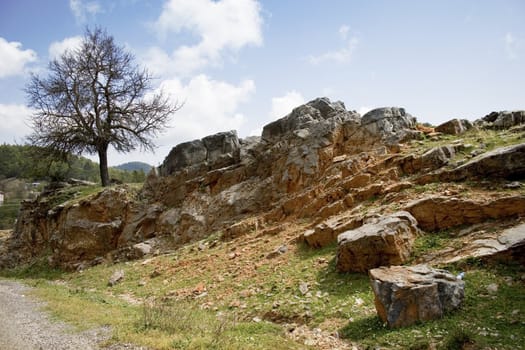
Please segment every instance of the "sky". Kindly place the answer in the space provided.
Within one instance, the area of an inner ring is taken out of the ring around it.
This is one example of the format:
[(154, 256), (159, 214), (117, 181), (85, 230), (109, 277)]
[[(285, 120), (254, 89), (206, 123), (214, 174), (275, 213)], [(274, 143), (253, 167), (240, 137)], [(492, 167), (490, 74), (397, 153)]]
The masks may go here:
[(0, 143), (23, 144), (30, 131), (28, 119), (32, 112), (26, 105), (25, 86), (31, 73), (46, 76), (49, 61), (77, 45), (86, 28), (102, 27), (136, 57), (136, 62), (153, 74), (152, 88), (168, 94), (173, 102), (183, 103), (183, 107), (173, 115), (169, 128), (156, 139), (157, 148), (154, 153), (131, 152), (123, 155), (110, 150), (109, 163), (115, 165), (130, 161), (142, 161), (158, 166), (176, 144), (223, 131), (236, 130), (240, 137), (259, 135), (264, 125), (289, 113), (294, 107), (321, 96), (343, 101), (348, 109), (364, 113), (374, 108), (389, 106), (403, 107), (420, 121), (437, 125), (453, 118), (479, 119), (492, 111), (525, 109), (525, 1), (519, 0), (224, 0), (0, 0)]

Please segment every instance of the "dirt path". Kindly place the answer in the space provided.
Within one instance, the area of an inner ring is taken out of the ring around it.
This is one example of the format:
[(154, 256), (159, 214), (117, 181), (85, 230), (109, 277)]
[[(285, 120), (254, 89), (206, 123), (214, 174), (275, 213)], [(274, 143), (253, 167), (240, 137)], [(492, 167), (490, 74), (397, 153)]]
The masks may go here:
[(62, 323), (51, 322), (49, 318), (41, 309), (43, 304), (26, 295), (30, 289), (22, 284), (12, 281), (0, 280), (0, 349), (11, 350), (40, 350), (55, 349), (59, 350), (74, 349), (99, 349), (98, 343), (107, 338), (109, 331), (102, 329), (80, 333), (73, 333), (71, 328)]

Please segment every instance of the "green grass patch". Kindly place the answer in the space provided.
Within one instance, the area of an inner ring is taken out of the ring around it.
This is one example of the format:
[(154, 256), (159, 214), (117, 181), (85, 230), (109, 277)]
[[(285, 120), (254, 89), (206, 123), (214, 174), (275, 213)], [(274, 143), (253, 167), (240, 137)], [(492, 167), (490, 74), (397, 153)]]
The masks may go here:
[[(375, 316), (362, 317), (350, 322), (342, 328), (340, 333), (343, 337), (358, 342), (371, 349), (377, 346), (395, 349), (428, 349), (432, 347), (439, 349), (522, 349), (525, 342), (525, 291), (521, 277), (524, 271), (518, 267), (497, 266), (493, 267), (482, 267), (476, 266), (466, 272), (465, 287), (466, 296), (462, 308), (450, 314), (439, 320), (423, 323), (400, 329), (391, 329), (387, 327)], [(494, 283), (498, 285), (497, 293), (488, 292), (487, 287)]]

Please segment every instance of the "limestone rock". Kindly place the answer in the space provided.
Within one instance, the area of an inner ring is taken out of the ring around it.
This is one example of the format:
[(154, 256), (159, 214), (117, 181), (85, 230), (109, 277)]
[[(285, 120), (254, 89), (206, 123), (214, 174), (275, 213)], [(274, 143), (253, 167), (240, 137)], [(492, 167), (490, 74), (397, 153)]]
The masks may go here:
[(179, 144), (172, 149), (159, 169), (161, 175), (166, 176), (174, 173), (186, 167), (202, 164), (206, 161), (207, 151), (204, 144), (200, 139)]
[(409, 267), (400, 266), (382, 267), (370, 270), (369, 274), (371, 279), (372, 288), (375, 296), (375, 305), (379, 317), (391, 327), (404, 327), (422, 321), (426, 321), (441, 318), (446, 313), (459, 308), (464, 298), (464, 282), (445, 270), (432, 269), (425, 265), (418, 265)]
[(354, 271), (357, 272), (365, 272), (373, 268), (386, 265), (392, 265), (401, 264), (407, 261), (410, 256), (415, 239), (419, 232), (417, 226), (417, 222), (411, 214), (407, 212), (400, 211), (387, 216), (383, 216), (372, 219), (367, 223), (356, 229), (344, 232), (337, 237), (338, 244), (336, 266), (339, 271), (344, 272)]
[(160, 175), (167, 176), (187, 168), (192, 168), (197, 172), (209, 169), (217, 169), (240, 162), (240, 143), (236, 131), (220, 132), (206, 137), (201, 140), (195, 140), (179, 144), (172, 149), (160, 167)]
[(358, 113), (346, 111), (344, 104), (340, 101), (332, 102), (327, 98), (318, 98), (307, 103), (307, 104), (296, 107), (291, 113), (284, 117), (264, 126), (262, 134), (262, 139), (269, 142), (275, 142), (284, 136), (296, 130), (303, 130), (302, 133), (307, 132), (311, 125), (321, 120), (324, 120), (338, 116), (341, 118), (358, 118)]
[(445, 229), (466, 224), (473, 224), (482, 222), (491, 219), (496, 219), (521, 215), (525, 215), (525, 196), (512, 196), (483, 201), (476, 201), (451, 197), (439, 196), (428, 196), (409, 203), (404, 209), (411, 213), (416, 219), (419, 225), (423, 230), (432, 231)]
[(114, 272), (110, 278), (109, 277), (108, 284), (109, 286), (113, 286), (120, 282), (124, 277), (124, 271), (122, 270), (118, 270)]
[(222, 168), (223, 167), (238, 163), (240, 160), (240, 143), (236, 131), (231, 131), (227, 132), (223, 132), (208, 136), (202, 139), (202, 141), (207, 151), (207, 155), (206, 159), (208, 166), (212, 169)]
[(111, 251), (118, 247), (118, 240), (124, 226), (124, 221), (132, 203), (127, 188), (123, 186), (107, 188), (92, 197), (63, 209), (56, 220), (56, 225), (49, 240), (51, 249), (53, 253), (53, 260), (59, 264), (71, 261), (90, 261)]
[(525, 111), (502, 111), (498, 112), (493, 112), (481, 119), (487, 123), (486, 127), (490, 128), (499, 129), (506, 129), (511, 127), (517, 125), (525, 123)]
[(336, 241), (339, 234), (345, 231), (357, 228), (362, 225), (363, 219), (361, 216), (344, 213), (338, 216), (332, 217), (318, 224), (314, 228), (304, 232), (303, 237), (306, 243), (311, 247), (320, 248), (328, 245)]
[(451, 135), (458, 135), (463, 133), (472, 128), (473, 124), (469, 121), (465, 119), (453, 119), (441, 124), (435, 128), (435, 131)]
[(525, 142), (517, 145), (502, 147), (478, 156), (466, 163), (452, 170), (441, 175), (441, 180), (451, 180), (456, 181), (463, 180), (467, 178), (495, 178), (518, 179), (525, 178)]
[(411, 139), (416, 138), (419, 132), (415, 130), (416, 124), (416, 118), (406, 112), (404, 108), (390, 107), (386, 107), (382, 108), (378, 108), (368, 112), (361, 118), (361, 126), (368, 130), (371, 134), (379, 136), (389, 144), (401, 142)]
[(508, 263), (515, 262), (525, 265), (525, 222), (516, 226), (506, 229), (496, 237), (492, 238), (484, 238), (476, 239), (469, 243), (465, 248), (460, 251), (455, 253), (453, 258), (446, 260), (445, 263), (452, 263), (470, 257), (478, 258), (489, 261), (495, 261)]

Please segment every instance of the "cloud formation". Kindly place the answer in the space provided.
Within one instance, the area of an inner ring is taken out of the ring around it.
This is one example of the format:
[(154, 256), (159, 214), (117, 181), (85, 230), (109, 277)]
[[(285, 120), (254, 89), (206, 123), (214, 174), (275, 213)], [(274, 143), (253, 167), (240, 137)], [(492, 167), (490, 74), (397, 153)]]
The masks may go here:
[(315, 65), (327, 62), (346, 63), (350, 61), (359, 43), (359, 39), (355, 36), (350, 36), (350, 27), (346, 25), (342, 25), (338, 31), (340, 37), (343, 42), (343, 46), (339, 49), (331, 51), (326, 52), (318, 55), (310, 55), (307, 59), (309, 63)]
[(291, 112), (294, 108), (305, 103), (305, 99), (298, 91), (293, 90), (288, 92), (284, 95), (280, 97), (275, 97), (271, 99), (271, 108), (269, 116), (271, 121), (281, 118), (285, 116)]
[(29, 118), (33, 112), (33, 110), (21, 104), (0, 104), (0, 125), (3, 125), (0, 129), (0, 139), (10, 142), (21, 142), (27, 135), (31, 133), (31, 130), (29, 126)]
[(222, 81), (214, 80), (205, 75), (201, 74), (191, 79), (186, 85), (179, 79), (166, 80), (162, 82), (160, 88), (163, 92), (169, 95), (173, 101), (178, 101), (183, 104), (182, 108), (176, 112), (172, 121), (172, 128), (168, 129), (167, 133), (161, 136), (159, 143), (172, 147), (181, 142), (199, 138), (222, 131), (239, 130), (245, 120), (245, 116), (239, 112), (239, 107), (250, 99), (255, 91), (255, 83), (251, 80), (244, 80), (237, 85), (233, 85)]
[(263, 40), (261, 27), (262, 27), (261, 7), (256, 0), (222, 0), (218, 1), (206, 0), (168, 0), (164, 5), (162, 13), (153, 25), (154, 29), (159, 36), (165, 40), (170, 33), (184, 33), (197, 36), (199, 41), (192, 45), (184, 45), (177, 48), (170, 54), (158, 47), (150, 48), (144, 58), (150, 68), (156, 74), (171, 74), (188, 75), (208, 65), (218, 64), (225, 54), (235, 52), (247, 45), (261, 45)]
[(75, 37), (70, 37), (58, 42), (53, 42), (49, 47), (48, 51), (50, 60), (59, 58), (62, 54), (68, 50), (73, 50), (80, 47), (82, 40), (82, 36), (73, 36)]
[(70, 8), (78, 24), (79, 23), (85, 23), (88, 17), (89, 16), (93, 16), (98, 13), (102, 12), (102, 8), (97, 1), (89, 1), (87, 2), (83, 0), (70, 0), (69, 2)]
[(26, 65), (37, 60), (37, 56), (36, 52), (30, 49), (22, 50), (22, 44), (18, 42), (9, 42), (0, 36), (0, 78), (2, 78), (24, 74), (26, 71)]

